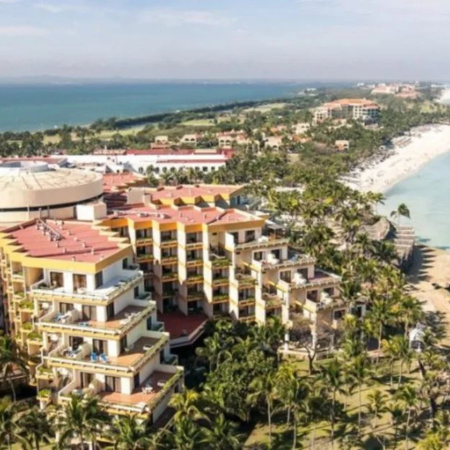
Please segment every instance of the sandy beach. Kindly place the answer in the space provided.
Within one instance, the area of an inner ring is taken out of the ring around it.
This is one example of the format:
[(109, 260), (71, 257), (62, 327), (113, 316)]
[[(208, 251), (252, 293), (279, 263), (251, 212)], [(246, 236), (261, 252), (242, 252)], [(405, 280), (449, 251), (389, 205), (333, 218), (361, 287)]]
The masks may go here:
[(414, 262), (407, 276), (407, 280), (410, 284), (410, 293), (419, 300), (423, 302), (423, 309), (427, 312), (436, 312), (442, 314), (442, 318), (446, 324), (448, 335), (444, 341), (445, 345), (450, 345), (450, 292), (446, 289), (450, 284), (450, 252), (444, 250), (432, 248), (427, 246), (419, 245), (414, 249)]
[(371, 191), (378, 192), (384, 192), (400, 181), (411, 175), (432, 159), (440, 155), (450, 151), (450, 126), (446, 125), (432, 125), (411, 130), (411, 136), (406, 136), (398, 140), (399, 141), (393, 149), (386, 150), (388, 156), (384, 160), (379, 159), (367, 162), (365, 166), (350, 174), (344, 181), (352, 188), (365, 192)]

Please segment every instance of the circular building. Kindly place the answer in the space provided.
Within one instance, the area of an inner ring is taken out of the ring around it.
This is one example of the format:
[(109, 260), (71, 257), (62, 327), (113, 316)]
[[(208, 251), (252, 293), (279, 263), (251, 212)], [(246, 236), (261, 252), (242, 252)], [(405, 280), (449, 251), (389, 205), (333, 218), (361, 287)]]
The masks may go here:
[(10, 161), (0, 163), (0, 223), (7, 224), (17, 223), (37, 218), (65, 219), (74, 217), (76, 205), (90, 202), (101, 198), (103, 194), (103, 180), (102, 175), (91, 171), (61, 168), (50, 168), (47, 163), (38, 161)]

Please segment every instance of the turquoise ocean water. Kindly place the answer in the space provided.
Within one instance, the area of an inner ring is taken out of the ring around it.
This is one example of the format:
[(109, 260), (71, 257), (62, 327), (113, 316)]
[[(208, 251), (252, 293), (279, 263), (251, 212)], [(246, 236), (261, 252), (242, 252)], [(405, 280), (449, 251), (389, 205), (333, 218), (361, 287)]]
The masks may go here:
[(14, 85), (0, 85), (0, 131), (45, 130), (65, 123), (73, 125), (88, 124), (100, 118), (141, 116), (154, 113), (172, 111), (231, 102), (278, 98), (296, 95), (302, 88), (312, 85), (283, 83), (150, 83), (128, 84), (92, 84)]
[(411, 214), (411, 221), (401, 219), (402, 223), (411, 223), (414, 227), (418, 236), (417, 241), (432, 246), (450, 250), (450, 152), (434, 159), (421, 168), (417, 173), (402, 181), (385, 193), (386, 197), (385, 205), (379, 207), (380, 213), (388, 214), (401, 203), (405, 203), (409, 207)]

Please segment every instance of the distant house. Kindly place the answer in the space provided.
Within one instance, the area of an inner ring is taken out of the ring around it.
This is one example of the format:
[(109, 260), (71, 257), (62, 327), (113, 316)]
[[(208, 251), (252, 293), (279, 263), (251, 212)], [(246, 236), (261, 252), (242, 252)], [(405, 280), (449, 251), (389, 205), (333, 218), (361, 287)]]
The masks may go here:
[(156, 136), (154, 140), (154, 143), (158, 145), (165, 145), (169, 143), (169, 137), (166, 135), (158, 135), (160, 136)]
[(283, 138), (280, 136), (269, 136), (265, 138), (265, 146), (276, 150), (280, 148), (282, 144)]
[(180, 141), (182, 144), (197, 145), (198, 136), (195, 134), (187, 134), (183, 136)]
[(294, 126), (294, 131), (296, 135), (302, 135), (306, 133), (309, 129), (310, 127), (310, 123), (306, 122), (302, 122), (304, 123), (298, 123), (295, 125)]

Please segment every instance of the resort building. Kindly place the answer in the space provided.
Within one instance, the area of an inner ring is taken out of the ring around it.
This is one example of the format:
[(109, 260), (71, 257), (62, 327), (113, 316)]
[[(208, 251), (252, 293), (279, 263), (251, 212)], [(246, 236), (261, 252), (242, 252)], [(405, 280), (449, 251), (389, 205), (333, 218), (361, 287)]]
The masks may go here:
[(314, 110), (314, 121), (317, 123), (326, 120), (341, 119), (364, 120), (362, 121), (370, 120), (374, 121), (378, 119), (380, 108), (377, 104), (372, 101), (364, 99), (341, 99), (333, 102), (326, 103), (320, 107)]
[[(157, 306), (144, 286), (144, 275), (134, 263), (133, 249), (128, 241), (112, 231), (86, 222), (35, 219), (1, 231), (0, 239), (0, 266), (6, 298), (6, 319), (10, 333), (30, 356), (30, 376), (37, 386), (41, 407), (51, 402), (59, 404), (69, 400), (71, 394), (80, 395), (88, 394), (97, 395), (108, 414), (117, 415), (134, 413), (155, 423), (162, 416), (172, 395), (183, 388), (183, 369), (177, 365), (177, 358), (170, 354), (169, 335), (156, 317)], [(78, 212), (80, 218), (87, 219), (89, 214), (102, 215), (107, 211), (103, 203), (87, 206), (80, 206)]]
[[(218, 194), (212, 187), (202, 186), (155, 190), (151, 194), (137, 195), (139, 189), (131, 191), (126, 205), (113, 211), (98, 223), (131, 240), (140, 269), (144, 274), (146, 289), (151, 290), (158, 307), (160, 320), (166, 323), (173, 317), (186, 319), (177, 321), (177, 328), (168, 327), (174, 347), (194, 342), (207, 318), (230, 316), (235, 320), (262, 323), (269, 317), (278, 316), (288, 325), (292, 315), (308, 319), (312, 325), (323, 323), (331, 327), (338, 326), (340, 318), (345, 315), (346, 310), (339, 298), (340, 278), (316, 268), (314, 258), (300, 254), (289, 247), (288, 239), (284, 238), (276, 225), (268, 222), (264, 216), (251, 214), (240, 209), (239, 189)], [(222, 195), (229, 197), (224, 201)]]
[(226, 165), (226, 163), (234, 154), (233, 150), (201, 149), (186, 149), (174, 150), (157, 148), (159, 149), (141, 150), (128, 150), (123, 154), (110, 155), (106, 154), (78, 155), (64, 155), (64, 163), (73, 165), (77, 167), (86, 167), (86, 165), (99, 166), (106, 166), (110, 172), (124, 171), (123, 170), (140, 174), (146, 174), (150, 168), (153, 174), (158, 177), (165, 172), (183, 169), (192, 169), (207, 173), (213, 172)]

